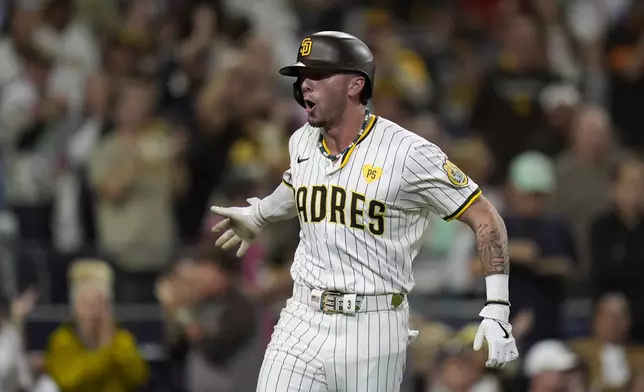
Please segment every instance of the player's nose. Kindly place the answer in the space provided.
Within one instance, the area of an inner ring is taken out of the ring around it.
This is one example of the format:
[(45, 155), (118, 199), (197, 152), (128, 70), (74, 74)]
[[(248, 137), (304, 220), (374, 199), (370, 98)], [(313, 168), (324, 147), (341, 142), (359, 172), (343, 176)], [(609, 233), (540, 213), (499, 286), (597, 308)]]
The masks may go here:
[(311, 92), (313, 88), (314, 82), (314, 81), (306, 77), (302, 77), (301, 89), (303, 93), (307, 92)]

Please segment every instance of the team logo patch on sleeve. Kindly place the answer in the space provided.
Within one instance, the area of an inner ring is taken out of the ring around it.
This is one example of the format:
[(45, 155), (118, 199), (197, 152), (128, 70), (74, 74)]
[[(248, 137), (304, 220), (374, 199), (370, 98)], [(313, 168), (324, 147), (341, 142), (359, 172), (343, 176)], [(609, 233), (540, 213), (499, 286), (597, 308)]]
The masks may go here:
[(453, 163), (448, 160), (447, 159), (443, 165), (443, 168), (446, 173), (448, 178), (452, 184), (458, 187), (462, 187), (467, 186), (469, 180), (466, 174), (462, 171)]

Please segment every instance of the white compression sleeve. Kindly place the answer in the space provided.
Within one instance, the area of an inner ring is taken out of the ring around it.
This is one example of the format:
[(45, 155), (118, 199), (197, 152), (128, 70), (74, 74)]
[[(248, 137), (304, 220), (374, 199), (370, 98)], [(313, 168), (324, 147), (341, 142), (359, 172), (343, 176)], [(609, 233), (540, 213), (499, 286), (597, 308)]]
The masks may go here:
[(297, 217), (297, 210), (295, 205), (294, 190), (282, 182), (271, 194), (260, 201), (258, 205), (258, 212), (261, 219), (267, 222), (275, 222), (292, 218)]

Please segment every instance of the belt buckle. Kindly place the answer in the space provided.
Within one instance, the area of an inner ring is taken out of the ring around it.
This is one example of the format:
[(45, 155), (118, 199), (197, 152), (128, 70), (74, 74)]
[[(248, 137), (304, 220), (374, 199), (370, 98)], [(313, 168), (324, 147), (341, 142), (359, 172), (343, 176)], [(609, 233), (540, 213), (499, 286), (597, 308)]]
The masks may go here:
[(321, 309), (324, 313), (333, 314), (339, 314), (343, 313), (341, 308), (341, 304), (339, 300), (342, 298), (343, 294), (336, 292), (332, 292), (326, 291), (322, 293), (321, 302)]

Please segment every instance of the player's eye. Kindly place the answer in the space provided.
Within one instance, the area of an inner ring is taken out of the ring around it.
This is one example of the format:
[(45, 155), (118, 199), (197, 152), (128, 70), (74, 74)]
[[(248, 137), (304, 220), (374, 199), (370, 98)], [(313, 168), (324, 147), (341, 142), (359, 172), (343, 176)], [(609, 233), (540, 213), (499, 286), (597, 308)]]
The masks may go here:
[(317, 81), (325, 79), (331, 76), (333, 74), (327, 71), (317, 70), (306, 70), (308, 71), (302, 73), (300, 77), (301, 80), (308, 79)]

